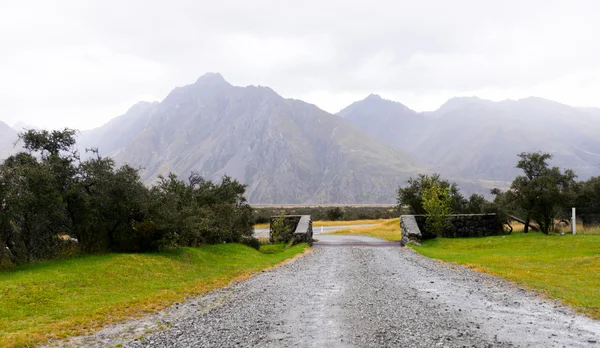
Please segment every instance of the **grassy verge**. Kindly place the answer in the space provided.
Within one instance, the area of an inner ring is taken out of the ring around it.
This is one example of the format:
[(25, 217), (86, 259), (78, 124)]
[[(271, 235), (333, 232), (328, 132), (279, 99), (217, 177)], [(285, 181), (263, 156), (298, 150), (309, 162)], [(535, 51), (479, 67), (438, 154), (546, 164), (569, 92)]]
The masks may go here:
[(345, 229), (329, 233), (331, 234), (354, 235), (364, 235), (388, 240), (389, 241), (399, 241), (401, 238), (401, 233), (399, 223), (399, 219), (392, 219), (388, 220), (375, 220), (379, 222), (376, 226), (353, 228)]
[(152, 312), (192, 295), (197, 295), (228, 284), (233, 280), (245, 278), (252, 273), (272, 266), (294, 256), (308, 247), (304, 243), (288, 249), (271, 247), (264, 253), (242, 245), (234, 244), (224, 244), (183, 249), (167, 253), (153, 254), (115, 254), (82, 257), (65, 260), (42, 263), (0, 273), (0, 347), (12, 347), (29, 346), (55, 338), (87, 333), (106, 324)]
[[(338, 221), (313, 221), (313, 227), (340, 226), (345, 226), (365, 224), (380, 224), (389, 221), (384, 219), (379, 219), (377, 220), (360, 220)], [(261, 228), (269, 228), (268, 222), (263, 224), (258, 224), (254, 225), (254, 229)]]
[(422, 246), (413, 246), (414, 249), (425, 256), (469, 266), (478, 270), (497, 275), (516, 282), (524, 286), (537, 290), (550, 297), (559, 299), (596, 319), (600, 319), (600, 257), (600, 235), (545, 235), (541, 233), (514, 233), (508, 236), (462, 239), (440, 239), (425, 241)]

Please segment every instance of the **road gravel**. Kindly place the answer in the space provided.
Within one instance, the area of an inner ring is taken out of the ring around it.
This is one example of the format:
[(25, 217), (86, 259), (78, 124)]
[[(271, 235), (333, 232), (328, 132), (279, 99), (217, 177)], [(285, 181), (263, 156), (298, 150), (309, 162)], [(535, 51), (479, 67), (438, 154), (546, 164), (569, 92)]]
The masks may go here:
[(600, 322), (575, 314), (573, 310), (501, 279), (424, 257), (396, 243), (358, 236), (319, 235), (312, 251), (303, 257), (279, 267), (261, 273), (250, 279), (172, 307), (155, 315), (108, 328), (92, 336), (72, 341), (68, 345), (90, 347), (122, 344), (131, 348), (152, 347), (600, 347)]
[(313, 251), (305, 257), (236, 285), (213, 293), (211, 303), (171, 322), (168, 329), (129, 343), (129, 347), (420, 347), (583, 347), (597, 346), (600, 339), (600, 323), (574, 313), (569, 309), (505, 281), (464, 268), (426, 258), (407, 248), (368, 237), (320, 235)]

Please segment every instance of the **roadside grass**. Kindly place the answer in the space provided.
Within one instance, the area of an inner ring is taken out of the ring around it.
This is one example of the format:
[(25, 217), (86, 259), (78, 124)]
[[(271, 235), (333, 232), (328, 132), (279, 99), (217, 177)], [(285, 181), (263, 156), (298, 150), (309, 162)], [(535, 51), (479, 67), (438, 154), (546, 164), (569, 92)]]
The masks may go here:
[(401, 241), (401, 232), (399, 222), (399, 218), (394, 219), (384, 220), (373, 220), (378, 222), (378, 224), (374, 226), (351, 228), (335, 231), (327, 234), (352, 235), (362, 235), (374, 237), (384, 239), (390, 241)]
[(511, 235), (479, 238), (447, 239), (440, 238), (423, 242), (422, 246), (410, 246), (415, 250), (426, 256), (463, 265), (508, 279), (526, 287), (537, 290), (550, 297), (558, 299), (595, 319), (600, 319), (600, 235), (545, 235), (539, 232), (531, 232), (527, 234), (515, 232)]
[(228, 285), (231, 281), (248, 277), (253, 273), (285, 261), (304, 251), (309, 246), (302, 244), (291, 247), (263, 246), (264, 253), (240, 244), (205, 245), (198, 248), (185, 248), (169, 252), (150, 254), (112, 254), (97, 256), (85, 256), (30, 265), (0, 273), (0, 347), (27, 347), (53, 339), (61, 339), (69, 336), (89, 333), (107, 324), (157, 311), (186, 297), (201, 294), (214, 289)]
[[(390, 220), (382, 219), (377, 219), (375, 220), (360, 220), (338, 221), (313, 221), (313, 227), (319, 227), (324, 226), (322, 227), (333, 226), (345, 226), (365, 224), (380, 224)], [(253, 225), (255, 229), (260, 228), (268, 228), (270, 227), (269, 223), (264, 223), (260, 224)]]

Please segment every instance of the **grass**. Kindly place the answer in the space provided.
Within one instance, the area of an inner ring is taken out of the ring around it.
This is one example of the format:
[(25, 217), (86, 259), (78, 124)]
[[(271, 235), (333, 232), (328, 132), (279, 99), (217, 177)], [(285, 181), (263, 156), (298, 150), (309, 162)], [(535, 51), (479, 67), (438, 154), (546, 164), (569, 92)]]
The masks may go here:
[[(360, 220), (338, 221), (313, 221), (313, 227), (340, 226), (346, 226), (364, 224), (380, 224), (390, 220), (380, 219), (375, 220)], [(270, 226), (268, 222), (263, 224), (258, 224), (254, 225), (254, 229), (263, 228), (269, 228)]]
[(477, 270), (503, 277), (553, 298), (559, 299), (565, 303), (596, 319), (600, 319), (600, 235), (546, 235), (538, 232), (525, 234), (520, 232), (508, 236), (456, 239), (438, 239), (425, 241), (422, 246), (411, 246), (425, 256), (468, 266)]
[(390, 241), (401, 241), (401, 234), (399, 222), (399, 218), (395, 219), (385, 220), (374, 220), (379, 222), (374, 226), (351, 228), (340, 230), (334, 232), (330, 232), (330, 234), (353, 235), (362, 235), (374, 237), (384, 239)]
[[(586, 235), (600, 235), (600, 226), (591, 226), (585, 227), (581, 224), (579, 222), (576, 226), (576, 233)], [(550, 233), (560, 233), (571, 234), (571, 226), (562, 226), (557, 224), (557, 228)], [(512, 221), (511, 224), (515, 232), (524, 232), (524, 224)]]
[(225, 286), (233, 280), (246, 278), (253, 273), (275, 265), (298, 254), (308, 247), (304, 243), (290, 248), (263, 246), (265, 252), (260, 252), (246, 246), (235, 244), (222, 244), (192, 248), (186, 248), (171, 252), (154, 254), (112, 254), (97, 256), (87, 256), (35, 264), (0, 273), (0, 347), (15, 347), (30, 346), (53, 339), (60, 339), (72, 335), (85, 334), (110, 323), (156, 311), (190, 296), (201, 294), (216, 288)]

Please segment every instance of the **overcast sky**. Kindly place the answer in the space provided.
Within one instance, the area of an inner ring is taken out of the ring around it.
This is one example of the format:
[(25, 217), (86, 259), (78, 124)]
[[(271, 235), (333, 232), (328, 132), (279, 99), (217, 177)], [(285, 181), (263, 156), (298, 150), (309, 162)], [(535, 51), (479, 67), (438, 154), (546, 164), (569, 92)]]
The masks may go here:
[(330, 112), (336, 111), (374, 92), (420, 111), (436, 109), (450, 97), (472, 95), (495, 100), (538, 96), (577, 106), (600, 106), (600, 1), (552, 0), (395, 1), (263, 0), (218, 1), (92, 0), (57, 1), (0, 0), (0, 120), (12, 125), (18, 121), (44, 127), (72, 127), (83, 129), (98, 126), (123, 113), (139, 100), (162, 100), (174, 87), (192, 83), (205, 72), (220, 72), (232, 85), (267, 85), (285, 97), (297, 98), (313, 103)]

